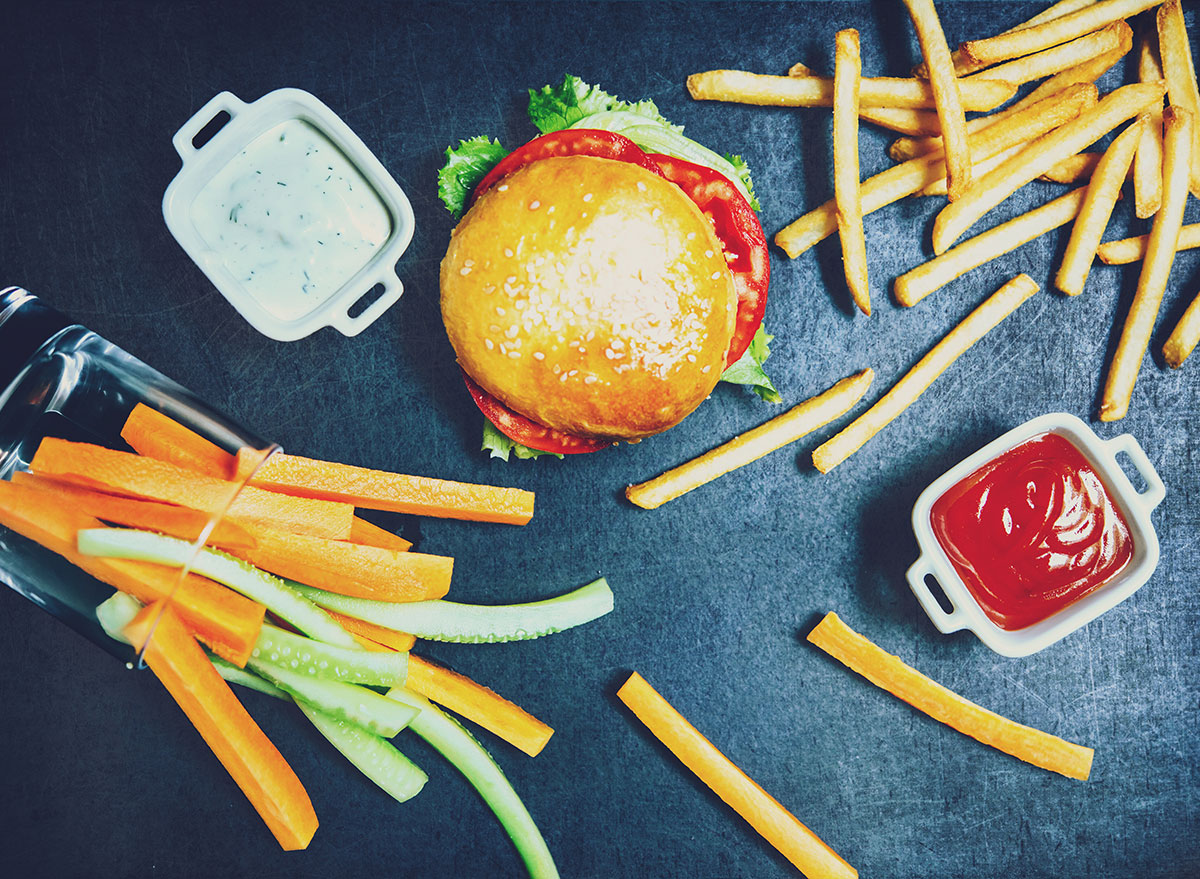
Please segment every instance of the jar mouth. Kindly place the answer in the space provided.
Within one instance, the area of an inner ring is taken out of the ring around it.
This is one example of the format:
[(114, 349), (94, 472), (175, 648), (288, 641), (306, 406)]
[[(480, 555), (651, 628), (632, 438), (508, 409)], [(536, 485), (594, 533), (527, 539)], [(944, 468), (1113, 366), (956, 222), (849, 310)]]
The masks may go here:
[(0, 289), (0, 398), (4, 397), (4, 390), (18, 377), (28, 361), (49, 341), (65, 329), (74, 325), (72, 321), (23, 288), (14, 285)]

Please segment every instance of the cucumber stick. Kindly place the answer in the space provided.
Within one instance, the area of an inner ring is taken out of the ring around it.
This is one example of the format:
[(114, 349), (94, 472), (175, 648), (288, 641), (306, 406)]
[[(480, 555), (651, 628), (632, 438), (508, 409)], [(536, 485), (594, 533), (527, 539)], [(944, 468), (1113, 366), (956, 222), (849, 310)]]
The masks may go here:
[(209, 655), (210, 661), (221, 676), (229, 683), (237, 684), (273, 697), (286, 700), (290, 698), (287, 693), (266, 680), (250, 671), (241, 668), (215, 655)]
[(605, 579), (601, 578), (569, 593), (538, 602), (496, 606), (472, 605), (442, 600), (396, 603), (349, 597), (298, 584), (292, 584), (300, 593), (319, 605), (338, 612), (430, 640), (476, 643), (488, 643), (537, 638), (589, 622), (613, 610), (613, 594)]
[(248, 663), (251, 669), (295, 698), (339, 720), (355, 724), (374, 734), (390, 739), (411, 723), (420, 709), (401, 704), (365, 687), (334, 681), (318, 679), (276, 664), (252, 658)]
[(317, 678), (368, 685), (389, 687), (403, 684), (407, 675), (407, 653), (391, 651), (368, 651), (357, 645), (353, 649), (326, 644), (266, 623), (263, 626), (252, 650), (252, 658), (259, 659)]
[(221, 583), (264, 605), (274, 613), (314, 639), (339, 646), (353, 648), (358, 646), (353, 637), (312, 602), (300, 595), (283, 580), (218, 550), (203, 548), (197, 553), (191, 542), (135, 529), (102, 528), (79, 530), (77, 538), (79, 552), (90, 555), (130, 559), (180, 567), (188, 564), (190, 571)]
[(387, 696), (420, 710), (408, 728), (431, 744), (466, 777), (498, 819), (512, 840), (532, 879), (558, 879), (559, 874), (544, 839), (526, 808), (499, 766), (479, 742), (456, 720), (422, 697), (402, 687), (390, 689)]

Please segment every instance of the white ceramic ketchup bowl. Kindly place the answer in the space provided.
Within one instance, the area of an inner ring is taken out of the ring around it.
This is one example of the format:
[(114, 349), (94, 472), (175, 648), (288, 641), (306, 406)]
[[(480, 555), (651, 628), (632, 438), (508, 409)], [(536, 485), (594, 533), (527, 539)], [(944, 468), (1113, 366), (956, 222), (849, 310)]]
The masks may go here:
[[(1002, 435), (943, 474), (923, 491), (913, 508), (912, 520), (921, 555), (906, 573), (909, 586), (936, 627), (945, 634), (968, 628), (992, 650), (1010, 657), (1025, 656), (1044, 649), (1124, 601), (1147, 581), (1159, 562), (1159, 543), (1149, 514), (1165, 498), (1165, 486), (1137, 441), (1129, 433), (1103, 441), (1083, 421), (1067, 413), (1052, 413), (1034, 419)], [(1123, 569), (1108, 581), (1037, 623), (1018, 629), (1004, 629), (990, 619), (963, 582), (932, 528), (931, 510), (937, 500), (960, 481), (1023, 442), (1046, 433), (1058, 434), (1073, 444), (1095, 470), (1116, 507), (1125, 518), (1133, 544), (1133, 555)], [(1147, 485), (1144, 491), (1136, 490), (1115, 457), (1124, 452)], [(953, 608), (947, 613), (927, 586), (926, 577), (934, 578)]]

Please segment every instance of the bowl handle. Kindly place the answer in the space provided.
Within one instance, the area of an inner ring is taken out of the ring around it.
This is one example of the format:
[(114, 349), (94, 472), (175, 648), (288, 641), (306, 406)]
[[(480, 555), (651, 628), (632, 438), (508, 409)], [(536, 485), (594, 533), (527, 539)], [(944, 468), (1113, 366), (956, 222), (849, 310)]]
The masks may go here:
[[(1153, 510), (1164, 499), (1166, 491), (1165, 485), (1140, 445), (1132, 435), (1127, 433), (1103, 442), (1102, 445), (1111, 460), (1113, 467), (1129, 485), (1132, 492), (1138, 499), (1147, 512)], [(1115, 456), (1121, 452), (1125, 453), (1146, 484), (1146, 489), (1140, 493), (1136, 490), (1117, 461)]]
[(180, 157), (185, 163), (199, 151), (193, 144), (193, 140), (222, 110), (228, 114), (231, 122), (247, 105), (229, 91), (223, 91), (212, 98), (180, 127), (172, 138), (172, 143)]
[[(922, 555), (908, 570), (906, 576), (910, 588), (937, 629), (943, 633), (950, 633), (968, 628), (967, 616), (957, 607), (950, 613), (945, 612), (926, 584), (926, 576), (938, 577), (926, 554)], [(954, 604), (947, 594), (947, 600)]]
[(403, 285), (398, 276), (393, 272), (387, 271), (374, 278), (367, 278), (368, 287), (361, 295), (365, 295), (377, 284), (382, 285), (383, 291), (370, 305), (359, 314), (352, 317), (349, 313), (349, 308), (362, 297), (350, 298), (339, 303), (336, 312), (330, 316), (330, 325), (346, 336), (353, 337), (360, 333), (378, 318), (399, 299), (403, 292)]

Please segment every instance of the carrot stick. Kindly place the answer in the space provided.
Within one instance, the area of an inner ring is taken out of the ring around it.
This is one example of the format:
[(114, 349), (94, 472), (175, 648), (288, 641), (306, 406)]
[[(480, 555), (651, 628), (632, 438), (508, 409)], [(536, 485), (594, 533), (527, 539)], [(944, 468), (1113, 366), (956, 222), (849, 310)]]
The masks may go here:
[(695, 774), (806, 876), (810, 879), (857, 877), (858, 872), (726, 757), (635, 671), (616, 694), (643, 724)]
[[(13, 473), (12, 482), (46, 493), (48, 502), (75, 507), (86, 514), (110, 523), (150, 530), (195, 541), (211, 519), (211, 514), (187, 508), (164, 503), (109, 494), (77, 484), (60, 481), (25, 471)], [(205, 542), (209, 545), (225, 548), (248, 548), (255, 546), (255, 539), (245, 528), (228, 518), (222, 518), (214, 527)]]
[[(412, 514), (512, 524), (526, 524), (533, 515), (534, 493), (525, 490), (470, 484), (431, 478), (406, 475), (276, 453), (254, 473), (250, 484), (295, 496), (347, 502), (358, 507)], [(253, 460), (244, 449), (238, 456), (240, 474), (246, 473), (247, 462)]]
[(44, 495), (21, 485), (0, 481), (0, 524), (45, 547), (99, 580), (146, 603), (170, 597), (173, 606), (193, 632), (223, 658), (241, 667), (249, 657), (260, 632), (264, 615), (263, 606), (207, 579), (193, 574), (180, 581), (177, 570), (153, 564), (83, 555), (75, 547), (78, 530), (103, 527), (100, 521), (75, 508), (47, 503)]
[(229, 552), (267, 571), (301, 583), (345, 595), (387, 601), (418, 601), (441, 598), (448, 593), (454, 560), (449, 557), (388, 549), (336, 540), (330, 540), (255, 526), (248, 526), (257, 544), (252, 548), (230, 548)]
[(925, 676), (848, 627), (831, 611), (807, 636), (808, 640), (877, 686), (889, 692), (937, 720), (988, 745), (1034, 765), (1074, 778), (1087, 780), (1095, 751), (1029, 727), (1018, 724), (969, 701)]
[(356, 515), (352, 521), (349, 540), (353, 543), (402, 551), (408, 550), (412, 546), (411, 542)]
[(473, 721), (531, 756), (537, 756), (553, 734), (553, 729), (518, 706), (469, 678), (424, 659), (410, 654), (406, 687), (456, 713)]
[(237, 465), (235, 456), (223, 450), (205, 438), (166, 415), (139, 402), (128, 416), (120, 435), (138, 454), (163, 461), (222, 480), (233, 480)]
[[(238, 483), (214, 479), (166, 462), (88, 444), (48, 437), (43, 439), (30, 466), (37, 473), (67, 478), (71, 481), (117, 493), (172, 503), (210, 513), (223, 512), (246, 521), (320, 537), (345, 540), (351, 533), (353, 509), (350, 505), (315, 499), (291, 497), (247, 486), (238, 491)], [(237, 498), (228, 504), (236, 491)]]
[(326, 613), (360, 641), (364, 638), (393, 650), (404, 652), (410, 650), (417, 639), (412, 635), (330, 610), (325, 608)]
[(145, 647), (145, 660), (250, 801), (285, 851), (307, 848), (319, 824), (307, 792), (289, 765), (246, 711), (171, 608), (157, 602), (144, 608), (124, 630), (137, 648)]

